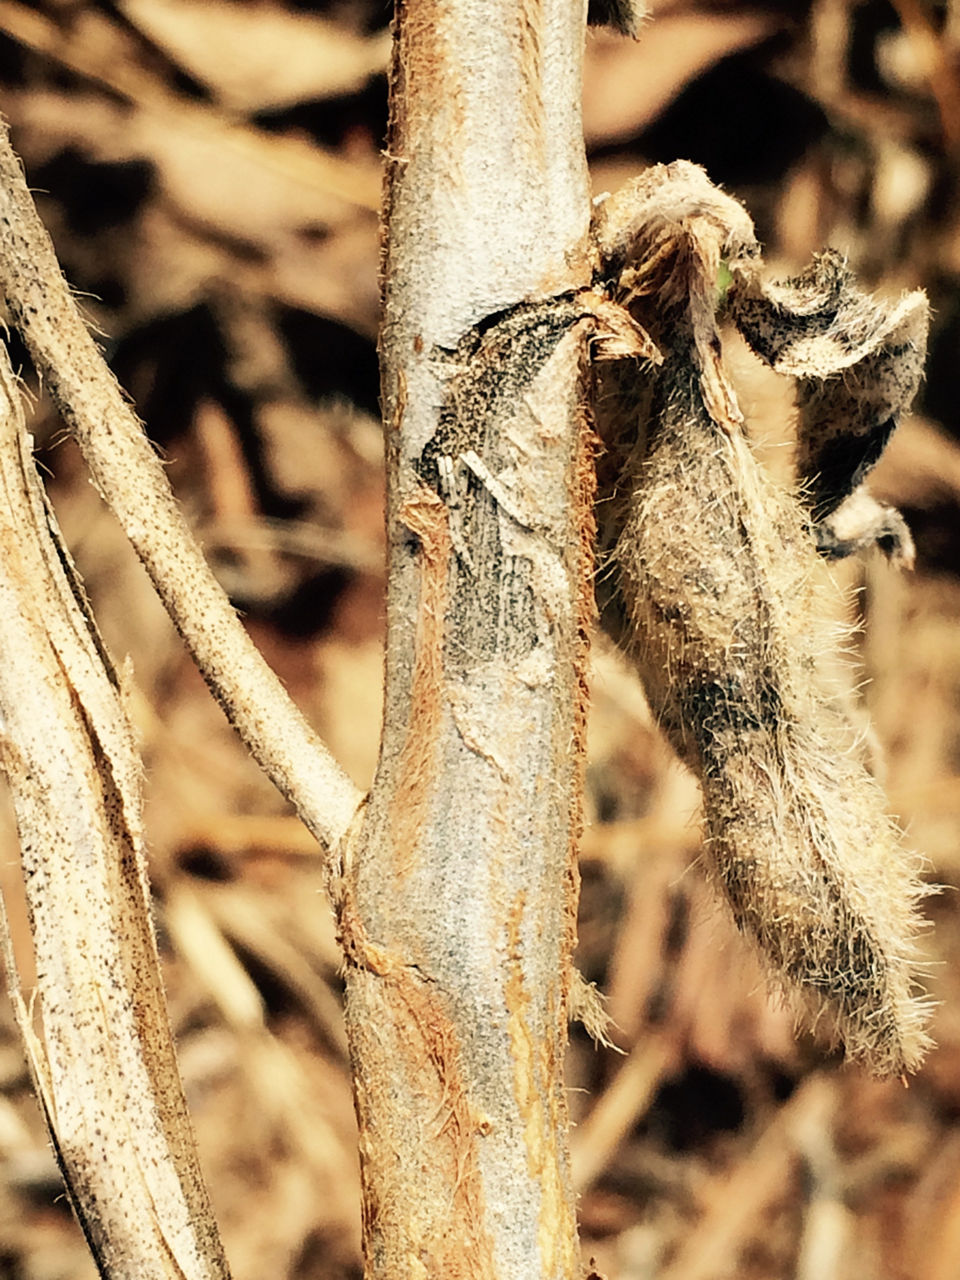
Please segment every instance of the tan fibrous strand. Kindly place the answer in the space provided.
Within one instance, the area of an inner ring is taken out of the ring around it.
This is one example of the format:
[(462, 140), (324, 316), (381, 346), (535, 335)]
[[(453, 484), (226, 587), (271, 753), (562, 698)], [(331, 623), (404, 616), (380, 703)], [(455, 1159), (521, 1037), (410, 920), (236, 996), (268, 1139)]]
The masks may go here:
[[(734, 395), (722, 371), (716, 315), (721, 256), (731, 261), (735, 286), (752, 292), (754, 318), (765, 300), (757, 281), (757, 253), (742, 210), (689, 164), (656, 168), (639, 180), (630, 232), (615, 236), (606, 210), (599, 237), (602, 272), (608, 244), (630, 245), (617, 269), (618, 298), (657, 340), (664, 362), (641, 373), (646, 393), (623, 397), (624, 370), (607, 379), (603, 409), (613, 421), (619, 400), (644, 405), (645, 421), (627, 445), (622, 423), (611, 432), (624, 460), (605, 508), (606, 537), (619, 585), (619, 623), (663, 730), (702, 782), (709, 864), (741, 930), (756, 940), (776, 981), (806, 1017), (879, 1076), (917, 1069), (927, 1045), (928, 1004), (917, 994), (919, 867), (885, 810), (882, 792), (865, 767), (854, 720), (852, 676), (836, 656), (844, 638), (831, 620), (833, 587), (818, 553), (810, 491), (833, 494), (830, 515), (863, 480), (877, 435), (887, 436), (915, 387), (917, 371), (894, 375), (905, 315), (913, 316), (906, 341), (915, 371), (921, 302), (901, 303), (898, 324), (886, 325), (878, 308), (871, 314), (878, 339), (858, 363), (863, 385), (846, 433), (841, 412), (828, 433), (836, 458), (853, 460), (799, 495), (777, 486), (754, 458)], [(835, 320), (820, 323), (845, 358), (855, 339), (840, 333)], [(846, 373), (821, 371), (821, 379), (840, 378), (829, 395), (858, 384), (848, 365)], [(801, 408), (828, 395), (809, 378), (800, 387)], [(863, 360), (883, 368), (887, 396)], [(807, 289), (804, 322), (818, 307)]]

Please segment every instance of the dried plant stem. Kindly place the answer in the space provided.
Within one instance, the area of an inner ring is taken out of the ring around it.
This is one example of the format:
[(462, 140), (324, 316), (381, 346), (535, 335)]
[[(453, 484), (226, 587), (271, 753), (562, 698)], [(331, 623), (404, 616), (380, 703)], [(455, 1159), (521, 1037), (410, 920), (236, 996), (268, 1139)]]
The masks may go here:
[(140, 771), (130, 727), (44, 496), (30, 453), (18, 393), (4, 349), (0, 348), (0, 720), (0, 762), (10, 784), (21, 844), (25, 886), (36, 961), (36, 1031), (21, 996), (5, 922), (1, 920), (10, 986), (28, 1057), (68, 1190), (102, 1275), (150, 1280), (206, 1280), (229, 1275), (201, 1177), (175, 1059), (151, 922), (142, 833)]
[(397, 6), (388, 159), (382, 382), (388, 449), (390, 571), (385, 729), (378, 775), (362, 825), (345, 856), (339, 923), (348, 958), (347, 1011), (361, 1138), (367, 1278), (571, 1280), (580, 1273), (569, 1168), (562, 1072), (575, 911), (585, 632), (591, 614), (592, 518), (581, 398), (589, 308), (569, 295), (589, 282), (589, 203), (579, 110), (584, 5), (557, 0), (503, 7), (494, 23), (486, 0), (409, 0)]
[(94, 342), (63, 277), (47, 232), (39, 219), (4, 126), (0, 130), (0, 285), (12, 316), (67, 425), (77, 439), (99, 491), (116, 514), (218, 702), (257, 761), (321, 842), (332, 847), (348, 828), (361, 797), (358, 792), (305, 721), (247, 635), (186, 526), (160, 462)]

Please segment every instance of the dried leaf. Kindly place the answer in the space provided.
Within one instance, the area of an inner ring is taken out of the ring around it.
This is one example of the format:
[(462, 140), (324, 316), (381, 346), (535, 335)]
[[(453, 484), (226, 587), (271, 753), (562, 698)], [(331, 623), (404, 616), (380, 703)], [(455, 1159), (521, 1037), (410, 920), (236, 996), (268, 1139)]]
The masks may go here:
[(129, 20), (215, 93), (223, 106), (232, 111), (249, 112), (289, 105), (305, 99), (320, 99), (359, 90), (372, 74), (386, 71), (389, 53), (389, 32), (367, 38), (313, 14), (296, 13), (274, 3), (248, 3), (239, 5), (221, 0), (206, 0), (202, 6), (191, 0), (121, 0), (119, 7)]
[(829, 249), (817, 256), (803, 275), (781, 283), (764, 282), (758, 275), (739, 280), (729, 295), (733, 318), (754, 350), (777, 371), (797, 378), (798, 428), (798, 468), (815, 520), (825, 519), (860, 485), (883, 451), (900, 418), (916, 394), (923, 371), (929, 316), (928, 302), (921, 290), (906, 294), (895, 303), (886, 305), (859, 290), (841, 254)]

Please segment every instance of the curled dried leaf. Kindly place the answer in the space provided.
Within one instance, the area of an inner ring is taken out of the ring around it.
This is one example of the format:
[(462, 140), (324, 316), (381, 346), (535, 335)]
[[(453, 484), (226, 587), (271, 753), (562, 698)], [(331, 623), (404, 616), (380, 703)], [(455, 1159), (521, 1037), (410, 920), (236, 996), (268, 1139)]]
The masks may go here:
[(740, 275), (729, 295), (731, 314), (752, 348), (777, 371), (797, 378), (798, 429), (798, 472), (815, 520), (825, 520), (862, 482), (881, 455), (900, 418), (916, 394), (923, 371), (929, 316), (928, 300), (921, 290), (907, 293), (891, 305), (866, 294), (858, 287), (842, 255), (832, 249), (817, 255), (808, 269), (796, 278), (782, 282), (765, 282), (758, 274)]

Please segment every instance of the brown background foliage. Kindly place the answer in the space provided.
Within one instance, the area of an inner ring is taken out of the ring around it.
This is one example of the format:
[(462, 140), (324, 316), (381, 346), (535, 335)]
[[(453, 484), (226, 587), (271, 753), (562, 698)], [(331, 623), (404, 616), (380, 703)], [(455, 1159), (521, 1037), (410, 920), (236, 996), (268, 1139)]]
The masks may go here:
[[(585, 1255), (610, 1277), (851, 1279), (954, 1276), (960, 1239), (960, 922), (955, 888), (960, 884), (960, 531), (960, 201), (960, 9), (907, 0), (740, 6), (666, 0), (638, 42), (590, 33), (584, 120), (597, 192), (614, 188), (650, 160), (693, 159), (748, 205), (773, 268), (793, 271), (826, 242), (845, 251), (865, 281), (885, 290), (926, 286), (935, 311), (928, 382), (877, 473), (877, 494), (904, 507), (919, 546), (916, 572), (900, 577), (876, 557), (847, 569), (865, 673), (864, 699), (884, 747), (890, 802), (944, 890), (928, 904), (937, 1049), (909, 1089), (870, 1081), (793, 1027), (766, 995), (757, 967), (700, 876), (697, 790), (655, 730), (635, 678), (602, 638), (595, 646), (579, 965), (608, 995), (622, 1057), (573, 1032), (569, 1070)], [(387, 7), (372, 0), (41, 0), (29, 5), (0, 0), (0, 101), (66, 272), (157, 445), (197, 534), (260, 647), (358, 784), (371, 781), (379, 732), (383, 597), (382, 473), (376, 366), (378, 161), (386, 114)], [(359, 1277), (359, 1188), (335, 944), (316, 847), (243, 752), (210, 699), (13, 338), (14, 358), (37, 397), (32, 427), (60, 517), (112, 651), (133, 661), (132, 709), (146, 762), (153, 885), (173, 1021), (205, 1169), (236, 1277)], [(0, 1014), (0, 1278), (78, 1280), (94, 1273), (62, 1195), (6, 1006)], [(789, 391), (736, 347), (730, 357), (764, 459), (788, 475)], [(3, 891), (16, 895), (15, 844), (4, 819)]]

